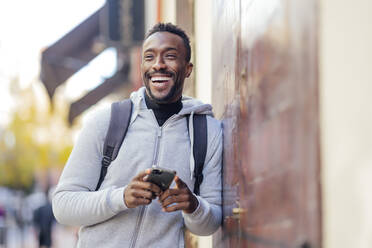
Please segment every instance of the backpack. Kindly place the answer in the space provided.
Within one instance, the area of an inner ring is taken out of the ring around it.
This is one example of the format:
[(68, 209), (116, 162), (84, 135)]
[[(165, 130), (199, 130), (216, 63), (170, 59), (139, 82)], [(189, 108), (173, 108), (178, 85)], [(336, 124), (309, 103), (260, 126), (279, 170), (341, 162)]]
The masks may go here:
[[(104, 143), (103, 152), (103, 157), (101, 163), (102, 166), (98, 183), (95, 190), (97, 191), (100, 187), (105, 177), (108, 168), (112, 161), (116, 159), (118, 152), (126, 134), (130, 123), (132, 108), (132, 103), (130, 99), (125, 99), (127, 100), (112, 103), (111, 108), (111, 115), (110, 122)], [(199, 195), (200, 191), (200, 186), (203, 180), (203, 173), (202, 175), (207, 148), (207, 122), (205, 114), (195, 114), (193, 119), (194, 135), (193, 154), (195, 163), (194, 178), (195, 176), (194, 193)], [(189, 123), (190, 115), (187, 118), (187, 123)]]

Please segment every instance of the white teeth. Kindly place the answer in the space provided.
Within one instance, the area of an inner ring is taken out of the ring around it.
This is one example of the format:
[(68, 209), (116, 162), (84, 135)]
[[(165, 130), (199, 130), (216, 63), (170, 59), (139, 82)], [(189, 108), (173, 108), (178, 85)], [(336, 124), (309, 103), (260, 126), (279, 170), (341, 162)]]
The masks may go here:
[(151, 78), (152, 81), (167, 81), (171, 79), (171, 77), (158, 77), (160, 76), (156, 77), (157, 76)]

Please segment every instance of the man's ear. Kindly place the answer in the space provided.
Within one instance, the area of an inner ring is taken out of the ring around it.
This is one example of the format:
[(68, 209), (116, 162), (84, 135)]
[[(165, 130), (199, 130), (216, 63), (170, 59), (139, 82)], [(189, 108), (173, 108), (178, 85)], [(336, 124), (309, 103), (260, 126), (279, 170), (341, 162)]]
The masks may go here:
[(193, 64), (190, 62), (189, 62), (186, 69), (186, 77), (189, 77), (190, 76), (193, 69)]

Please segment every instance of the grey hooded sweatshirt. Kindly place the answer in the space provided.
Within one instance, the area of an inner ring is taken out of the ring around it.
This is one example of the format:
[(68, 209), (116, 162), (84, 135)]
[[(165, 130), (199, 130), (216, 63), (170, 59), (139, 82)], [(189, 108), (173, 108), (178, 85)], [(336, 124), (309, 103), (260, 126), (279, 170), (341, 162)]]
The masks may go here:
[[(78, 247), (82, 248), (141, 247), (184, 247), (184, 233), (185, 227), (197, 235), (209, 235), (216, 231), (221, 222), (221, 171), (222, 131), (220, 122), (212, 117), (211, 106), (200, 102), (189, 97), (182, 97), (183, 107), (179, 113), (171, 116), (160, 128), (152, 110), (147, 109), (144, 98), (145, 88), (141, 88), (130, 96), (133, 103), (133, 110), (129, 127), (125, 138), (116, 159), (110, 165), (106, 176), (99, 190), (94, 192), (100, 174), (103, 145), (111, 114), (109, 107), (96, 112), (86, 121), (62, 174), (53, 197), (53, 209), (56, 219), (63, 224), (77, 226), (81, 226), (79, 233)], [(123, 197), (125, 188), (140, 171), (156, 166), (176, 170), (179, 177), (188, 185), (189, 189), (193, 192), (194, 182), (193, 174), (194, 164), (192, 149), (193, 125), (191, 120), (188, 132), (186, 114), (207, 114), (208, 134), (208, 146), (203, 173), (204, 179), (200, 187), (199, 205), (193, 213), (188, 214), (178, 211), (169, 213), (161, 211), (161, 206), (157, 199), (153, 200), (151, 204), (134, 208), (126, 208)]]

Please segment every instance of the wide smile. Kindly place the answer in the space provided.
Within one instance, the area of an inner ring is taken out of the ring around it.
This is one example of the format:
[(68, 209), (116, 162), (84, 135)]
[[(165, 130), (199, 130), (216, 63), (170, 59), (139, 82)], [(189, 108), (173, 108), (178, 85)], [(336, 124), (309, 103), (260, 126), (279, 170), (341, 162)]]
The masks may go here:
[(171, 85), (173, 79), (172, 75), (168, 74), (153, 74), (155, 75), (150, 75), (149, 78), (152, 85), (152, 86), (158, 90), (163, 90), (167, 88)]
[(164, 83), (169, 81), (173, 78), (170, 76), (152, 76), (151, 79), (152, 82), (155, 83)]

